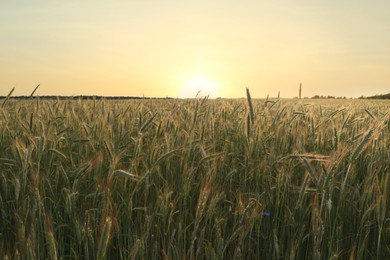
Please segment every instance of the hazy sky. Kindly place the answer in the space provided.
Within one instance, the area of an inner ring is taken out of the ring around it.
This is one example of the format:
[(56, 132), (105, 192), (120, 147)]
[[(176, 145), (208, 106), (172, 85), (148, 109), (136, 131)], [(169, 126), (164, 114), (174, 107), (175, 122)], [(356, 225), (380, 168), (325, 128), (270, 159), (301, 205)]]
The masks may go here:
[(249, 87), (253, 98), (277, 95), (279, 90), (282, 97), (293, 97), (298, 95), (299, 82), (302, 82), (303, 96), (328, 95), (353, 97), (390, 93), (390, 0), (366, 1), (311, 1), (307, 0), (253, 1), (145, 1), (92, 1), (16, 0), (12, 1), (2, 0), (0, 4), (0, 95), (6, 95), (12, 87), (17, 87), (13, 95), (29, 95), (36, 85), (41, 83), (37, 95), (106, 95), (172, 97), (195, 96), (200, 87), (215, 96), (228, 97), (245, 97), (245, 88)]

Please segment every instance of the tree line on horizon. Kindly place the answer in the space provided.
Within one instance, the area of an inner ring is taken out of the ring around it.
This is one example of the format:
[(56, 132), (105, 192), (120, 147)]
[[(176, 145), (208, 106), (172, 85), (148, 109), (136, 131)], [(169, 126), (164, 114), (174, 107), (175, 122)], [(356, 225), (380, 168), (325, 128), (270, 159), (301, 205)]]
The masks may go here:
[[(0, 96), (0, 99), (7, 99), (5, 98), (21, 100), (30, 99), (35, 99), (37, 98), (51, 100), (70, 100), (68, 99), (77, 100), (104, 100), (102, 99), (111, 100), (115, 100), (138, 99), (175, 99), (171, 97), (151, 97), (129, 96), (106, 96), (88, 95), (66, 96), (58, 95), (60, 96), (48, 95), (41, 96)], [(329, 96), (321, 95), (314, 95), (309, 99), (352, 99), (353, 98), (348, 98), (344, 96), (339, 96), (339, 97), (328, 95)], [(357, 99), (390, 99), (390, 93), (387, 94), (370, 96), (368, 97), (361, 96)], [(310, 98), (308, 97), (304, 97), (305, 100)], [(292, 99), (296, 99), (299, 97), (295, 97)]]
[(363, 96), (359, 98), (366, 99), (390, 99), (390, 93), (386, 94), (378, 95), (367, 97), (363, 97)]
[[(44, 99), (48, 99), (55, 100), (59, 99), (60, 100), (67, 100), (71, 99), (76, 100), (82, 99), (80, 100), (100, 100), (104, 99), (109, 100), (115, 100), (136, 99), (174, 99), (171, 97), (149, 97), (129, 96), (105, 96), (87, 95), (67, 96), (42, 95), (44, 96), (11, 96), (7, 98), (12, 99), (22, 99), (20, 100), (29, 99), (37, 99), (35, 98)], [(0, 96), (0, 99), (4, 99), (8, 97), (6, 96)]]

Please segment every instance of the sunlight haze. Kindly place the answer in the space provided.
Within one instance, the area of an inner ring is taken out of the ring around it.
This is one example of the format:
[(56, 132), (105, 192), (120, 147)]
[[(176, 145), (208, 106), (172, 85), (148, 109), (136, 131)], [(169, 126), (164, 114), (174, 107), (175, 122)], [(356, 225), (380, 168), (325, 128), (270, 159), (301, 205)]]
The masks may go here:
[(299, 85), (302, 81), (302, 96), (326, 95), (355, 97), (389, 93), (390, 89), (390, 1), (352, 1), (348, 3), (338, 1), (239, 1), (58, 1), (39, 0), (35, 1), (1, 1), (0, 9), (0, 95), (6, 95), (15, 86), (14, 95), (29, 95), (36, 85), (41, 83), (36, 95), (84, 95), (174, 97), (195, 97), (198, 92), (213, 97), (245, 97), (245, 88), (249, 88), (253, 98), (280, 95), (287, 98), (298, 96)]

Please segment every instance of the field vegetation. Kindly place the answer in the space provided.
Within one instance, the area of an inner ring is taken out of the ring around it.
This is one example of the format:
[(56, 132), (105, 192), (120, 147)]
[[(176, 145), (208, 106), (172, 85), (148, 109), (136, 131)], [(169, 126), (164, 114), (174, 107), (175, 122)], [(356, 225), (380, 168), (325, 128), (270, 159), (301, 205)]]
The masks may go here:
[(265, 100), (251, 99), (248, 90), (247, 99), (129, 100), (22, 100), (4, 99), (0, 105), (0, 258), (7, 259), (228, 259), (234, 258), (257, 259), (384, 259), (390, 255), (390, 102), (366, 100)]

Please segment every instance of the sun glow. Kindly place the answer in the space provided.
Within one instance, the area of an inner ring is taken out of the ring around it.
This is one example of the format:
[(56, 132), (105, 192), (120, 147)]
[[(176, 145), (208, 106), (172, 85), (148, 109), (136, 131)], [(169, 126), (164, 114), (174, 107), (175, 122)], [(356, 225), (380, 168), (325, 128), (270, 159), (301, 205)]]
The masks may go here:
[(185, 81), (180, 91), (179, 97), (182, 98), (192, 98), (209, 96), (211, 98), (215, 98), (218, 96), (219, 82), (211, 80), (207, 78), (200, 76), (196, 76), (198, 77), (193, 77)]

